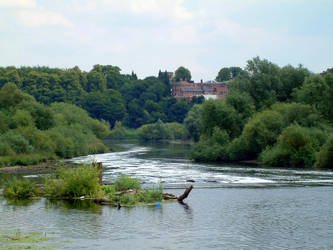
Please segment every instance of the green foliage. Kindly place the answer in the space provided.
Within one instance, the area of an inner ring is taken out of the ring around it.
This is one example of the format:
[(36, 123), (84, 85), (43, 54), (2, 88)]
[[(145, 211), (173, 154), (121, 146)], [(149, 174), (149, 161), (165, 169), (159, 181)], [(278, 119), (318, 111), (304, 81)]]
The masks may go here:
[(7, 198), (12, 198), (25, 199), (33, 197), (38, 195), (38, 190), (36, 189), (34, 184), (24, 177), (23, 179), (17, 180), (19, 179), (15, 179), (9, 182), (6, 186), (3, 192), (3, 195)]
[(184, 125), (186, 130), (189, 135), (195, 142), (199, 141), (201, 133), (201, 121), (200, 119), (202, 115), (201, 113), (202, 111), (201, 107), (203, 106), (196, 104), (198, 105), (194, 105), (188, 113), (185, 119), (184, 120)]
[[(0, 68), (0, 88), (6, 85), (2, 96), (0, 92), (0, 107), (3, 106), (7, 108), (21, 105), (20, 109), (24, 109), (28, 110), (34, 119), (36, 128), (45, 130), (54, 126), (54, 117), (49, 112), (46, 107), (41, 107), (42, 105), (33, 104), (34, 98), (39, 102), (43, 104), (50, 105), (56, 102), (63, 102), (77, 105), (85, 109), (94, 118), (107, 120), (113, 128), (115, 121), (122, 121), (125, 126), (132, 128), (137, 128), (145, 124), (153, 123), (160, 119), (166, 122), (182, 122), (187, 112), (190, 108), (192, 104), (186, 101), (177, 101), (171, 94), (171, 89), (168, 72), (160, 72), (158, 77), (148, 77), (140, 81), (134, 72), (130, 75), (120, 73), (121, 69), (115, 66), (109, 65), (94, 65), (93, 69), (88, 72), (81, 71), (78, 67), (67, 69), (62, 69), (43, 67), (24, 67), (18, 68), (12, 67)], [(18, 88), (34, 97), (33, 98), (18, 91)]]
[(142, 140), (157, 140), (170, 139), (171, 137), (172, 136), (170, 131), (166, 125), (160, 120), (159, 121), (153, 124), (150, 124), (144, 125), (141, 127), (137, 129), (138, 138)]
[(321, 168), (333, 168), (333, 137), (332, 137), (327, 140), (327, 141), (321, 148), (316, 157), (317, 160), (315, 166)]
[(107, 120), (113, 127), (115, 122), (123, 119), (126, 111), (125, 107), (124, 102), (121, 95), (118, 91), (114, 90), (105, 90), (104, 92), (94, 91), (96, 92), (91, 92), (87, 95), (83, 101), (82, 106), (93, 118)]
[(228, 159), (231, 161), (237, 161), (249, 159), (253, 159), (255, 156), (255, 155), (247, 146), (245, 142), (244, 137), (240, 136), (240, 137), (233, 139), (227, 146), (227, 151)]
[(333, 102), (332, 98), (333, 92), (333, 73), (328, 73), (324, 75), (313, 75), (307, 78), (303, 86), (300, 87), (294, 91), (295, 100), (303, 103), (308, 104), (316, 108), (324, 117), (332, 122), (333, 120)]
[(18, 88), (15, 84), (11, 83), (7, 83), (1, 88), (0, 93), (0, 107), (7, 108), (12, 107), (18, 104), (24, 100), (29, 99), (30, 99), (28, 96), (18, 89)]
[(42, 162), (46, 162), (47, 160), (51, 160), (56, 158), (55, 156), (46, 154), (35, 153), (33, 154), (18, 154), (6, 156), (0, 156), (0, 167), (3, 166), (13, 166), (18, 165), (23, 166), (34, 165)]
[(34, 149), (33, 150), (33, 146), (29, 144), (29, 141), (25, 139), (22, 135), (17, 134), (11, 131), (8, 132), (0, 136), (0, 140), (1, 142), (0, 147), (0, 151), (1, 155), (13, 154), (32, 153)]
[(218, 81), (227, 81), (232, 79), (240, 75), (245, 74), (245, 72), (239, 67), (231, 67), (227, 68), (223, 68), (219, 71), (217, 76), (216, 79)]
[(112, 130), (111, 131), (110, 135), (107, 137), (112, 138), (122, 139), (129, 138), (133, 139), (137, 138), (137, 134), (136, 130), (124, 127), (121, 122), (117, 121), (116, 121), (114, 126)]
[(140, 189), (141, 185), (140, 181), (138, 179), (129, 177), (130, 176), (122, 175), (115, 181), (114, 185), (116, 191), (122, 191), (131, 189), (134, 190)]
[(308, 127), (312, 127), (319, 126), (322, 121), (322, 119), (320, 113), (313, 108), (313, 107), (299, 103), (276, 103), (272, 106), (272, 110), (279, 112), (282, 116), (283, 126), (285, 127), (290, 125), (291, 124), (296, 123), (302, 126)]
[(248, 122), (245, 126), (243, 131), (242, 136), (246, 145), (249, 150), (255, 154), (259, 153), (268, 146), (272, 146), (276, 141), (278, 137), (281, 132), (283, 125), (282, 120), (282, 116), (278, 112), (274, 111), (267, 110), (262, 112), (255, 114)]
[(175, 72), (174, 80), (177, 82), (180, 81), (190, 81), (192, 77), (190, 71), (186, 68), (182, 66), (178, 68)]
[(164, 125), (171, 135), (169, 139), (184, 139), (186, 136), (186, 132), (183, 124), (177, 123), (178, 122), (174, 122), (172, 123), (165, 123)]
[(327, 133), (319, 129), (302, 127), (298, 125), (291, 125), (283, 130), (282, 134), (279, 136), (277, 144), (271, 148), (267, 148), (266, 150), (261, 153), (260, 158), (263, 163), (267, 165), (290, 167), (312, 167), (316, 159), (316, 154), (319, 150), (321, 146), (325, 143), (327, 137)]
[(143, 190), (137, 193), (135, 197), (138, 202), (150, 203), (155, 202), (161, 201), (163, 198), (163, 189), (161, 185), (159, 188), (153, 188), (149, 190)]
[(100, 190), (99, 179), (99, 172), (97, 168), (93, 166), (86, 166), (82, 166), (69, 169), (62, 169), (58, 170), (57, 175), (57, 179), (47, 179), (45, 182), (45, 194), (50, 197), (78, 197), (85, 196), (94, 197), (99, 194)]
[(9, 118), (6, 114), (1, 111), (0, 112), (0, 134), (4, 133), (9, 130), (10, 119)]
[(192, 157), (195, 161), (202, 162), (220, 161), (228, 159), (226, 147), (225, 146), (220, 144), (213, 139), (209, 138), (211, 139), (202, 139), (192, 147), (191, 154), (191, 159)]
[(75, 105), (62, 103), (55, 103), (48, 107), (38, 103), (31, 97), (19, 90), (15, 85), (8, 84), (0, 91), (4, 99), (6, 92), (9, 96), (13, 93), (7, 93), (9, 88), (20, 101), (13, 104), (0, 106), (0, 118), (2, 118), (0, 129), (0, 165), (23, 165), (36, 164), (47, 159), (53, 159), (57, 156), (66, 158), (84, 154), (99, 153), (107, 151), (106, 146), (100, 142), (99, 138), (102, 138), (109, 134), (109, 124), (104, 121), (98, 121), (93, 119), (83, 110)]
[(254, 102), (250, 95), (246, 93), (242, 93), (235, 91), (233, 91), (226, 96), (226, 104), (232, 107), (237, 111), (240, 116), (242, 127), (244, 126), (248, 118), (252, 116), (255, 112), (255, 107)]
[(239, 135), (241, 131), (241, 119), (238, 113), (233, 107), (229, 105), (223, 100), (208, 100), (202, 104), (201, 119), (201, 128), (204, 134), (208, 136), (211, 136), (215, 127), (218, 127), (222, 129), (226, 130), (231, 138), (235, 137)]

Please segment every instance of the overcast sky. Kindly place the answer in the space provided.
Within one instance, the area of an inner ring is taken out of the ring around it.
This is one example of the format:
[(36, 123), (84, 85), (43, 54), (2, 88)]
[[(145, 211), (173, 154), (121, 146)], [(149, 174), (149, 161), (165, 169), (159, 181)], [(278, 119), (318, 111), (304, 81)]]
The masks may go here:
[(173, 71), (180, 66), (188, 67), (195, 81), (214, 79), (220, 68), (232, 66), (244, 67), (249, 59), (259, 56), (282, 66), (289, 64), (296, 66), (301, 63), (312, 71), (317, 73), (333, 66), (333, 0), (327, 0), (56, 0), (0, 0), (0, 66), (33, 66), (40, 65), (52, 67), (70, 68), (76, 65), (87, 72), (95, 64), (119, 66), (124, 74), (133, 71), (141, 78), (152, 75), (157, 75), (159, 69)]

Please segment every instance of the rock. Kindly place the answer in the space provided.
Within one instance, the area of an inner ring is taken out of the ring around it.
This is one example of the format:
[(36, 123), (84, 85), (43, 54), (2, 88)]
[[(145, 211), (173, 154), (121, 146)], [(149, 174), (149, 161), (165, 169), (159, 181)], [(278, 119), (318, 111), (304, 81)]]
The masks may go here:
[(195, 181), (196, 180), (188, 179), (190, 180), (186, 180), (186, 182), (190, 182), (194, 183)]

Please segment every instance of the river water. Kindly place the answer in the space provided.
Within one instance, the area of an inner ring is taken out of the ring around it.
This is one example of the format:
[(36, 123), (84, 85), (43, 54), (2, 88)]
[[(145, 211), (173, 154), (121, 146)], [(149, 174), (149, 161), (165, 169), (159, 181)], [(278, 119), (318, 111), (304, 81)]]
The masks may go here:
[(0, 196), (0, 232), (8, 232), (17, 230), (42, 232), (53, 239), (44, 244), (56, 245), (61, 249), (333, 249), (333, 171), (265, 168), (227, 164), (220, 165), (208, 164), (197, 164), (187, 160), (190, 145), (176, 143), (157, 143), (140, 145), (134, 142), (116, 142), (125, 150), (118, 152), (75, 158), (74, 162), (102, 161), (104, 168), (103, 180), (112, 181), (121, 174), (126, 174), (140, 179), (146, 187), (156, 186), (162, 184), (166, 191), (178, 195), (187, 187), (192, 184), (194, 188), (186, 200), (186, 204), (171, 203), (158, 206), (144, 206), (118, 209), (106, 206), (98, 206), (85, 202), (50, 202), (44, 199), (21, 204), (7, 201)]

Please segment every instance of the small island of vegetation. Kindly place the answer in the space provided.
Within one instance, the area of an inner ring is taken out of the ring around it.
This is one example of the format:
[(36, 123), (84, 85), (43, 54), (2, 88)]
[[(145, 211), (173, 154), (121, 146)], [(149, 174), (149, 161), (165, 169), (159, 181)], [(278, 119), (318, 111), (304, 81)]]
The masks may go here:
[(19, 180), (15, 179), (6, 183), (3, 193), (4, 197), (8, 199), (36, 199), (42, 197), (52, 200), (73, 200), (77, 199), (84, 200), (91, 200), (99, 204), (122, 207), (121, 206), (147, 205), (168, 200), (177, 200), (177, 197), (171, 194), (163, 193), (163, 188), (161, 185), (148, 189), (142, 189), (141, 183), (138, 179), (123, 175), (116, 179), (114, 183), (110, 185), (103, 185), (100, 180), (100, 173), (95, 164), (76, 166), (72, 168), (60, 168), (53, 174), (45, 178), (43, 184), (36, 184), (25, 178)]

